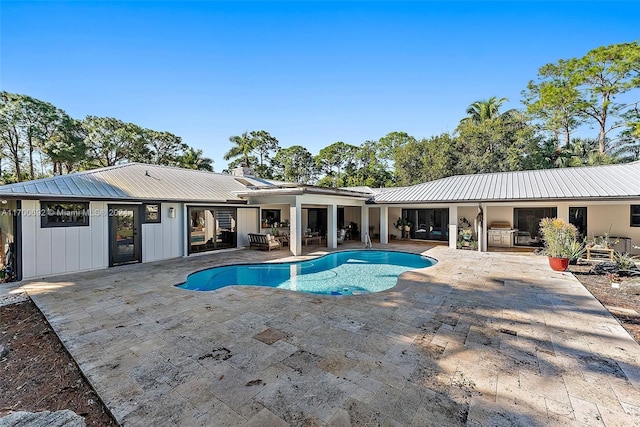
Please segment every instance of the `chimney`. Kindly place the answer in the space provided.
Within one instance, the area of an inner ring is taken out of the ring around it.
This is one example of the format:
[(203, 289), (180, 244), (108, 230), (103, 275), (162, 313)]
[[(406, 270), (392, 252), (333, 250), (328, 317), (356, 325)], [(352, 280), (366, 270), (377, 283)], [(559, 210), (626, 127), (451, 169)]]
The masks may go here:
[(252, 168), (244, 166), (246, 164), (242, 164), (237, 167), (231, 170), (231, 175), (240, 177), (249, 176), (253, 176), (254, 172)]

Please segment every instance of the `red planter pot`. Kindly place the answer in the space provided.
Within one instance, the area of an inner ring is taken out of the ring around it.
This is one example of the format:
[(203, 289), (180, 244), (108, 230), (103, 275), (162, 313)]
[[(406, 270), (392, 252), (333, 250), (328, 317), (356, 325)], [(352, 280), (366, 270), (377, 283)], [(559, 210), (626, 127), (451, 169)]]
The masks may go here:
[(569, 258), (562, 258), (548, 257), (549, 264), (551, 268), (555, 271), (566, 271), (568, 267), (569, 263)]

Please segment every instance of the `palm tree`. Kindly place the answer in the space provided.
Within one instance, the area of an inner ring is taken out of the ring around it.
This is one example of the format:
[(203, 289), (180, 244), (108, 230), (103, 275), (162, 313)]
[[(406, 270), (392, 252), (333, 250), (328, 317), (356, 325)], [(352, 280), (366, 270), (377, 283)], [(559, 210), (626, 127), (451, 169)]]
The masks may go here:
[(197, 150), (191, 147), (190, 146), (178, 160), (178, 165), (183, 168), (201, 170), (209, 171), (213, 172), (213, 160), (209, 158), (203, 156), (203, 151), (199, 149)]
[(251, 167), (251, 155), (253, 151), (256, 147), (256, 139), (250, 136), (248, 132), (244, 132), (241, 136), (232, 136), (228, 139), (231, 143), (236, 144), (224, 155), (223, 159), (228, 160), (240, 157), (247, 168)]
[(508, 98), (498, 98), (494, 96), (486, 100), (482, 100), (476, 101), (469, 106), (465, 112), (469, 115), (460, 121), (460, 125), (467, 124), (479, 124), (488, 120), (492, 120), (500, 117), (499, 109), (505, 101), (508, 101)]

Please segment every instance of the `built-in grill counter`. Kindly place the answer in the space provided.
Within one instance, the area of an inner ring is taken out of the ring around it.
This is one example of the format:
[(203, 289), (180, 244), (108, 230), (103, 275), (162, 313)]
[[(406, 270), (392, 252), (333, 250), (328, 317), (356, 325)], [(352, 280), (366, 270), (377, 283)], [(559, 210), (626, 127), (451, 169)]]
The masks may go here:
[(506, 221), (495, 221), (490, 224), (488, 232), (488, 245), (496, 247), (514, 247), (514, 237), (517, 230), (512, 228), (510, 223)]

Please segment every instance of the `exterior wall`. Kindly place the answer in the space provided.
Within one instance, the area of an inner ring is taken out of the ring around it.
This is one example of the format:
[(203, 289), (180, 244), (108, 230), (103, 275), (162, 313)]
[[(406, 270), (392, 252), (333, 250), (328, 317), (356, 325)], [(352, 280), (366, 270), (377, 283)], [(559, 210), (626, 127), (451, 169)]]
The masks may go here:
[(301, 229), (304, 233), (308, 227), (308, 209), (301, 208)]
[[(256, 233), (260, 232), (259, 227), (259, 209), (255, 208), (237, 208), (237, 217), (236, 221), (237, 227), (237, 247), (249, 246), (248, 233)], [(287, 217), (289, 216), (288, 209), (287, 210)]]
[[(486, 220), (489, 227), (492, 222), (497, 221), (508, 222), (512, 227), (514, 226), (513, 207), (511, 206), (492, 206), (488, 205), (487, 210)], [(476, 208), (473, 215), (470, 219), (473, 224), (473, 220), (476, 216), (477, 210)]]
[(373, 227), (373, 231), (370, 237), (373, 238), (375, 234), (380, 234), (380, 207), (373, 207), (365, 206), (364, 209), (369, 209), (369, 227)]
[(344, 206), (344, 225), (345, 229), (351, 222), (358, 224), (358, 228), (361, 230), (362, 226), (361, 221), (360, 207)]
[(40, 211), (40, 201), (28, 200), (22, 202), (22, 245), (23, 279), (80, 271), (104, 268), (108, 266), (108, 231), (107, 202), (91, 202), (89, 206), (90, 210), (97, 213), (89, 218), (89, 226), (73, 227), (41, 228), (41, 217), (35, 214)]
[(402, 214), (402, 207), (389, 207), (388, 212), (388, 227), (389, 235), (395, 235), (397, 239), (402, 236), (401, 230), (399, 230), (393, 225), (398, 219)]
[[(161, 203), (161, 223), (146, 224), (142, 224), (142, 262), (148, 262), (179, 257), (184, 255), (183, 246), (184, 233), (183, 220), (184, 211), (182, 204), (174, 203)], [(176, 216), (175, 218), (169, 218), (169, 212), (170, 208), (174, 209)]]
[[(558, 217), (568, 221), (568, 211), (570, 207), (587, 207), (587, 234), (589, 238), (607, 233), (612, 236), (631, 238), (631, 254), (640, 254), (640, 249), (633, 248), (633, 246), (640, 246), (640, 227), (630, 227), (630, 205), (635, 204), (640, 204), (640, 200), (629, 203), (615, 203), (576, 201), (570, 203), (564, 202), (549, 202), (531, 203), (533, 202), (493, 205), (487, 205), (487, 225), (494, 221), (508, 221), (513, 227), (513, 208), (518, 207), (556, 207), (558, 211)], [(466, 208), (458, 208), (459, 216), (465, 216), (461, 213)], [(616, 250), (622, 250), (622, 245), (617, 245)]]
[[(626, 204), (606, 205), (594, 205), (582, 204), (581, 206), (587, 206), (587, 231), (588, 237), (599, 236), (607, 233), (611, 236), (631, 238), (631, 253), (636, 254), (640, 253), (640, 249), (634, 249), (633, 246), (640, 246), (640, 227), (630, 227), (630, 207), (631, 203)], [(640, 202), (632, 204), (640, 204)]]
[[(89, 207), (92, 214), (89, 220), (89, 226), (41, 228), (40, 216), (29, 214), (40, 211), (40, 201), (27, 200), (22, 202), (23, 209), (22, 224), (22, 244), (23, 278), (26, 279), (80, 271), (94, 270), (109, 267), (109, 253), (108, 202), (90, 202)], [(183, 247), (184, 231), (182, 225), (184, 220), (181, 204), (173, 203), (161, 203), (162, 221), (157, 224), (142, 224), (141, 236), (142, 262), (149, 262), (183, 256)], [(169, 218), (169, 210), (172, 206), (175, 210), (177, 218)]]

